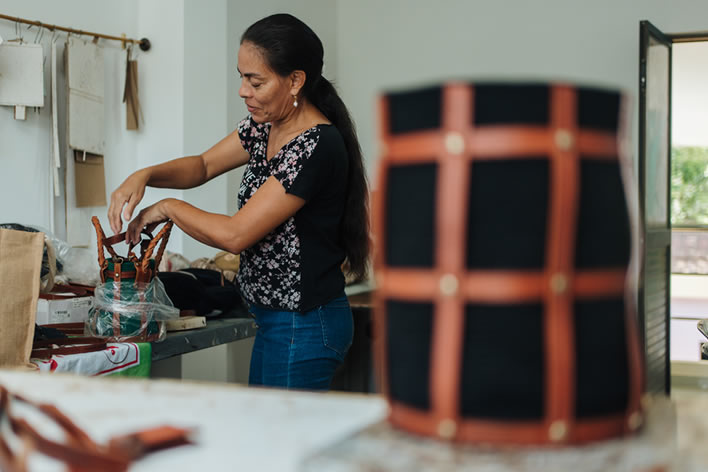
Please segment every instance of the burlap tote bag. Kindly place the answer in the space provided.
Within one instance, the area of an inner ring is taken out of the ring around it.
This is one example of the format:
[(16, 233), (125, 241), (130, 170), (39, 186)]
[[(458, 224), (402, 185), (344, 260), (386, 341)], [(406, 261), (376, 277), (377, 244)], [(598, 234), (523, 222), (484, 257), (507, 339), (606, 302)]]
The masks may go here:
[(44, 234), (4, 229), (0, 229), (0, 367), (22, 367), (33, 368), (29, 361), (33, 340), (37, 303), (40, 285), (40, 275), (44, 241)]

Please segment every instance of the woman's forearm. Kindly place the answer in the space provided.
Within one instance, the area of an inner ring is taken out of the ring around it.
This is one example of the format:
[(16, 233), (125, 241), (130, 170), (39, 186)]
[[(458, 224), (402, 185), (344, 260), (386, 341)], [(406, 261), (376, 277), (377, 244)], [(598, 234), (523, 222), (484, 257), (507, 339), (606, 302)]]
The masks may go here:
[(206, 212), (180, 200), (170, 198), (160, 202), (162, 213), (189, 236), (207, 245), (233, 253), (237, 254), (246, 248), (234, 227), (231, 217), (221, 214)]
[(160, 164), (148, 167), (139, 171), (145, 173), (148, 186), (162, 188), (187, 189), (196, 187), (206, 182), (206, 168), (202, 156), (189, 156), (176, 159)]

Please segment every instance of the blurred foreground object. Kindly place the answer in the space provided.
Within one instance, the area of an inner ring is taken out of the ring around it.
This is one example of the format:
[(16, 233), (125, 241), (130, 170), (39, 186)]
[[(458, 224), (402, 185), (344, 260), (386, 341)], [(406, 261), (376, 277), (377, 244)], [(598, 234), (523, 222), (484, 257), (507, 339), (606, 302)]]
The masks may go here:
[(408, 431), (454, 441), (523, 444), (583, 443), (623, 435), (637, 430), (644, 421), (640, 401), (644, 383), (643, 364), (633, 298), (626, 297), (631, 253), (630, 223), (622, 177), (625, 142), (624, 97), (615, 91), (560, 84), (489, 83), (473, 84), (456, 82), (434, 87), (387, 94), (380, 99), (381, 154), (374, 211), (375, 237), (377, 362), (383, 389), (391, 405), (390, 423)]

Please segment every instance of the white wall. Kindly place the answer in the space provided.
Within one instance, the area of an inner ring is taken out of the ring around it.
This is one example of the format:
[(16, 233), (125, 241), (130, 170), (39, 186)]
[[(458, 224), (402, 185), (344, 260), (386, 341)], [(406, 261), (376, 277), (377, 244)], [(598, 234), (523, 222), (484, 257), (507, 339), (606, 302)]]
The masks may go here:
[(635, 155), (638, 89), (639, 20), (647, 19), (667, 33), (705, 30), (708, 24), (708, 2), (697, 0), (652, 0), (636, 1), (598, 0), (591, 2), (576, 0), (442, 0), (435, 2), (424, 0), (359, 0), (338, 2), (338, 74), (343, 98), (353, 114), (370, 174), (374, 174), (377, 149), (375, 99), (380, 91), (436, 82), (452, 78), (489, 79), (561, 79), (621, 88), (631, 94), (635, 108), (634, 125)]
[[(184, 107), (183, 140), (183, 155), (200, 154), (228, 134), (227, 119), (227, 0), (210, 0), (206, 2), (187, 0), (184, 4), (184, 63), (183, 67), (184, 87), (183, 95)], [(223, 214), (227, 213), (227, 176), (221, 176), (198, 188), (184, 191), (184, 200), (206, 211)], [(204, 245), (189, 237), (183, 237), (183, 253), (190, 260), (215, 254), (217, 250)]]

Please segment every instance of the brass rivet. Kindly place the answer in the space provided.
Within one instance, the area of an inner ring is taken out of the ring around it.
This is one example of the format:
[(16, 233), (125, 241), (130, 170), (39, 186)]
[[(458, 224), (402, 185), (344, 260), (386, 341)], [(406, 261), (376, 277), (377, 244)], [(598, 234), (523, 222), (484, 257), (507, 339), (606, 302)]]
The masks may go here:
[(459, 283), (457, 277), (453, 274), (444, 274), (440, 279), (439, 285), (440, 291), (444, 296), (454, 296), (457, 292), (459, 287)]
[(642, 425), (644, 421), (643, 415), (639, 412), (634, 412), (629, 416), (628, 421), (628, 426), (631, 431), (635, 431), (639, 429)]
[(567, 438), (568, 433), (568, 429), (565, 421), (558, 420), (551, 423), (549, 430), (549, 437), (551, 441), (556, 442), (560, 442)]
[(564, 151), (567, 151), (571, 149), (574, 143), (574, 138), (570, 131), (566, 129), (558, 129), (555, 133), (555, 141), (558, 148)]
[(438, 434), (441, 438), (449, 440), (454, 438), (456, 434), (457, 430), (457, 424), (454, 420), (450, 419), (445, 419), (440, 421), (438, 425)]
[(568, 288), (568, 280), (564, 273), (556, 273), (551, 277), (550, 282), (550, 287), (553, 293), (557, 295), (563, 294)]
[(447, 151), (451, 154), (456, 155), (462, 154), (464, 150), (465, 146), (464, 139), (462, 135), (458, 132), (448, 132), (445, 136), (445, 147)]

